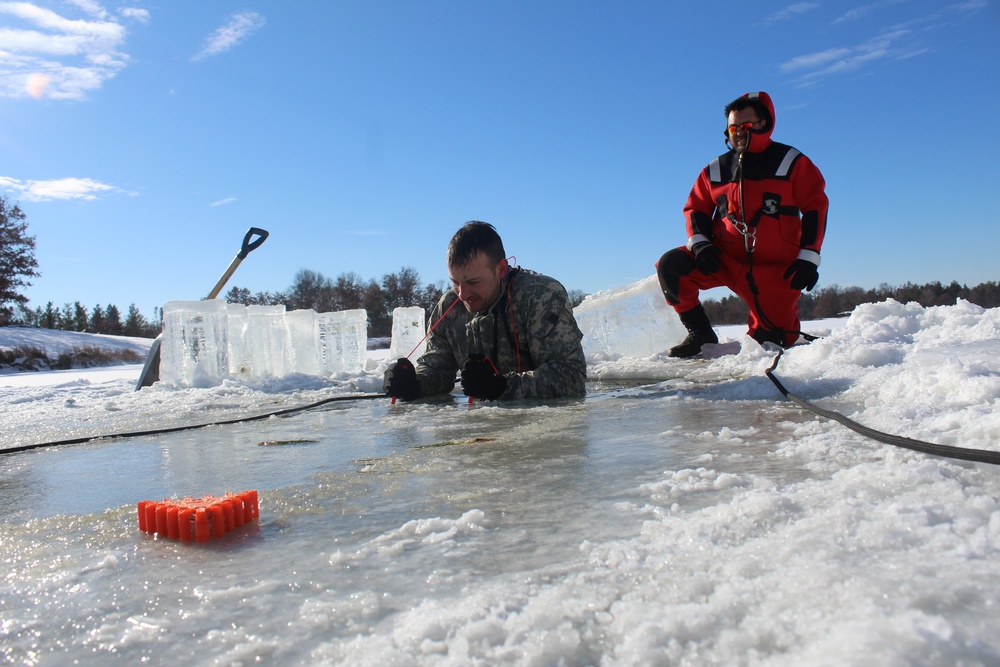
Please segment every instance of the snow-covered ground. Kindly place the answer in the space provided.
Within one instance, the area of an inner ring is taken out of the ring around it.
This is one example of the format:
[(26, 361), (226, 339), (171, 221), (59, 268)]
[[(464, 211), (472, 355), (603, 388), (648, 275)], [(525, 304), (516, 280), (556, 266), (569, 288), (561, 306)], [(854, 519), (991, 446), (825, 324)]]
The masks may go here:
[[(624, 307), (635, 292), (596, 294), (587, 304), (589, 345), (591, 392), (585, 400), (467, 406), (461, 398), (392, 405), (385, 399), (348, 401), (282, 418), (161, 435), (98, 441), (0, 456), (0, 540), (6, 573), (0, 585), (0, 656), (12, 664), (60, 664), (628, 665), (1000, 665), (997, 607), (1000, 593), (1000, 467), (936, 458), (874, 442), (785, 402), (764, 375), (774, 355), (743, 335), (743, 327), (718, 327), (721, 341), (700, 361), (677, 361), (649, 348), (648, 321)], [(776, 372), (790, 391), (878, 430), (952, 446), (1000, 450), (1000, 311), (967, 304), (931, 308), (888, 302), (860, 306), (848, 319), (808, 323), (803, 328), (823, 338), (785, 352)], [(252, 385), (229, 382), (201, 390), (163, 385), (133, 391), (141, 366), (0, 375), (0, 448), (251, 416), (339, 396), (380, 392), (386, 354), (375, 353), (366, 374), (332, 379), (298, 376)], [(203, 547), (154, 539), (136, 530), (135, 503), (142, 499), (244, 490), (262, 493), (259, 526)], [(594, 314), (603, 312), (616, 326), (595, 325)], [(57, 332), (44, 332), (51, 351), (60, 345)], [(13, 329), (0, 329), (0, 346), (9, 346)]]

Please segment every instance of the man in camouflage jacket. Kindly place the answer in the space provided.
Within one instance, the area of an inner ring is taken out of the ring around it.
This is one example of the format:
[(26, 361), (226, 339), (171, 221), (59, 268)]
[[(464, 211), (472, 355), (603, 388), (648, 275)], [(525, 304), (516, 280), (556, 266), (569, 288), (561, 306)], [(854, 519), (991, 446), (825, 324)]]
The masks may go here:
[(581, 342), (583, 338), (572, 311), (565, 288), (554, 279), (529, 270), (509, 267), (500, 237), (490, 224), (474, 221), (463, 226), (454, 236), (448, 248), (448, 266), (452, 289), (445, 293), (431, 313), (431, 329), (426, 350), (415, 367), (406, 359), (400, 359), (385, 372), (385, 390), (388, 395), (406, 400), (452, 392), (459, 369), (464, 394), (486, 400), (529, 398), (577, 397), (585, 395), (586, 364)]

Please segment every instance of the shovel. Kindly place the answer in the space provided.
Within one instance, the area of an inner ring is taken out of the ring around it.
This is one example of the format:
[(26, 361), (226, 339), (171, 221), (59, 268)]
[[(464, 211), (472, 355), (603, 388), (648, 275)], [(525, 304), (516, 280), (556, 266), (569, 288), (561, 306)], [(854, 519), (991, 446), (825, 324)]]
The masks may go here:
[[(244, 237), (241, 249), (209, 294), (205, 299), (212, 299), (216, 298), (237, 268), (250, 252), (260, 246), (268, 236), (268, 231), (258, 228), (250, 228)], [(162, 332), (154, 341), (149, 350), (135, 390), (137, 391), (159, 380), (160, 351)], [(257, 238), (253, 239), (256, 234)]]

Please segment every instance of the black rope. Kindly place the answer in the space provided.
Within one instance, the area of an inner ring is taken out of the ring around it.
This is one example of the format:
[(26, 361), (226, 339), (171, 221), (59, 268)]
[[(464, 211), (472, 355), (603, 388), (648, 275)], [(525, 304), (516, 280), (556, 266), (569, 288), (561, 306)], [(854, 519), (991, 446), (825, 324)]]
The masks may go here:
[(798, 405), (816, 414), (835, 421), (864, 436), (883, 443), (896, 446), (931, 455), (970, 461), (1000, 465), (1000, 452), (935, 444), (881, 432), (862, 425), (837, 412), (820, 408), (789, 392), (773, 374), (783, 353), (780, 349), (772, 364), (765, 372), (767, 376), (775, 386), (784, 396)]
[[(815, 341), (817, 337), (802, 331), (788, 331), (776, 326), (763, 310), (759, 298), (759, 291), (753, 275), (753, 262), (756, 239), (756, 228), (759, 224), (763, 209), (759, 209), (750, 224), (745, 222), (746, 214), (744, 191), (743, 154), (740, 152), (737, 163), (738, 184), (740, 203), (740, 221), (735, 220), (730, 214), (726, 214), (732, 224), (744, 237), (745, 249), (747, 253), (747, 273), (745, 277), (749, 288), (753, 296), (754, 306), (757, 316), (763, 325), (764, 330), (784, 336), (795, 334), (801, 336), (808, 341)], [(750, 229), (754, 230), (752, 235), (747, 235)], [(752, 236), (753, 242), (749, 241)], [(784, 342), (781, 347), (785, 347)]]
[[(753, 249), (748, 250), (748, 271), (746, 275), (747, 282), (753, 296), (756, 313), (764, 326), (765, 330), (783, 335), (792, 334), (796, 334), (803, 337), (805, 340), (810, 342), (815, 340), (819, 337), (807, 333), (801, 330), (797, 331), (788, 331), (776, 326), (772, 320), (767, 316), (762, 307), (759, 298), (759, 290), (756, 284), (753, 274)], [(781, 347), (786, 347), (783, 343)]]
[(103, 439), (128, 438), (163, 434), (231, 424), (261, 420), (277, 416), (282, 416), (313, 409), (332, 402), (380, 398), (386, 398), (385, 394), (364, 394), (332, 397), (307, 405), (284, 409), (263, 414), (202, 424), (189, 425), (106, 435), (87, 436), (57, 441), (23, 445), (0, 449), (0, 455), (21, 452), (41, 448), (85, 443)]

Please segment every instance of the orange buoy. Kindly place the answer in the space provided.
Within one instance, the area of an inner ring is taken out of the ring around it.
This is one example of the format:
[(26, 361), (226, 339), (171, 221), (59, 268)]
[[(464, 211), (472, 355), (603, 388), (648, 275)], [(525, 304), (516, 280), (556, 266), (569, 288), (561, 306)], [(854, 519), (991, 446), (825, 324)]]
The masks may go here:
[(201, 498), (186, 497), (180, 500), (165, 499), (161, 502), (145, 500), (138, 503), (138, 522), (140, 531), (175, 540), (204, 542), (213, 537), (219, 537), (259, 517), (259, 500), (256, 490), (250, 490), (240, 493), (227, 493), (222, 497), (207, 495)]
[(152, 501), (140, 501), (138, 504), (138, 518), (140, 531), (149, 532), (146, 513), (146, 506)]

